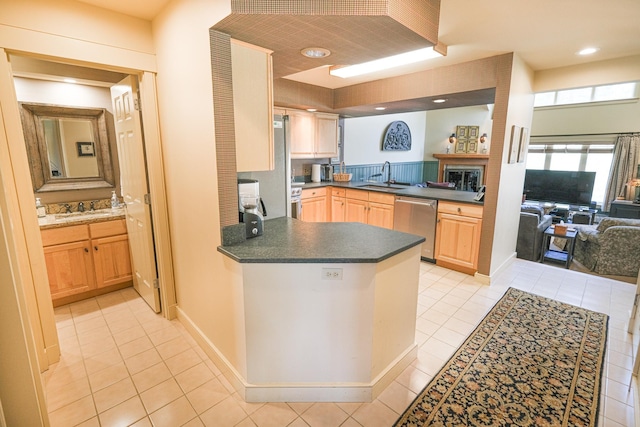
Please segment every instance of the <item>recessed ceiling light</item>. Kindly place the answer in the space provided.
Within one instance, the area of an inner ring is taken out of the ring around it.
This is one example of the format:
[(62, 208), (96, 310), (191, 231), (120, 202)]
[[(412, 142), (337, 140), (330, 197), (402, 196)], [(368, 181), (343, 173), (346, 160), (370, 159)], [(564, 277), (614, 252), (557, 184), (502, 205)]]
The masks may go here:
[(315, 112), (318, 110), (314, 108), (308, 108), (307, 111), (310, 112)]
[(77, 83), (77, 80), (70, 78), (64, 78), (63, 81), (67, 83)]
[(386, 107), (375, 107), (375, 110), (381, 111), (386, 110)]
[(330, 74), (337, 77), (346, 78), (388, 69), (396, 67), (410, 64), (442, 56), (440, 53), (435, 51), (433, 47), (429, 47), (376, 60), (358, 64), (346, 66), (338, 66), (330, 67)]
[(310, 58), (321, 58), (329, 56), (332, 53), (328, 50), (323, 48), (315, 47), (310, 47), (308, 48), (303, 49), (299, 52), (304, 56)]
[(578, 55), (582, 55), (582, 56), (586, 55), (590, 55), (598, 51), (600, 49), (592, 47), (591, 47), (580, 50), (578, 53)]
[(435, 103), (443, 103), (447, 101), (447, 99), (436, 99), (431, 102)]

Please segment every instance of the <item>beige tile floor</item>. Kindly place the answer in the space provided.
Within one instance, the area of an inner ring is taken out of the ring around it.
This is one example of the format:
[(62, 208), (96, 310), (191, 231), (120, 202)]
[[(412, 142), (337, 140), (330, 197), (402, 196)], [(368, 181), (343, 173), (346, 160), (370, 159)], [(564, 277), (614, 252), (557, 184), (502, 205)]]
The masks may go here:
[(55, 312), (62, 350), (62, 361), (43, 374), (52, 426), (184, 426), (333, 427), (383, 427), (391, 425), (438, 370), (509, 286), (610, 314), (608, 342), (599, 427), (633, 426), (633, 393), (627, 391), (631, 370), (631, 338), (625, 331), (635, 291), (634, 285), (550, 266), (517, 260), (488, 285), (479, 285), (473, 277), (425, 263), (421, 265), (420, 290), (416, 334), (419, 350), (418, 358), (372, 403), (245, 403), (190, 337), (178, 321), (168, 321), (152, 313), (131, 288), (58, 308)]

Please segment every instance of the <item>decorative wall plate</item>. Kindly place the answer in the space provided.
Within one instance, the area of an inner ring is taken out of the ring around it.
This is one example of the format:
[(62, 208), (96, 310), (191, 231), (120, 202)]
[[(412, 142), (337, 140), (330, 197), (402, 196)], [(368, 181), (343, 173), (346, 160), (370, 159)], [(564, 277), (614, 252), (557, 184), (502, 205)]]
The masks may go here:
[(411, 134), (408, 125), (402, 121), (394, 121), (388, 126), (384, 136), (382, 150), (410, 151), (411, 147)]

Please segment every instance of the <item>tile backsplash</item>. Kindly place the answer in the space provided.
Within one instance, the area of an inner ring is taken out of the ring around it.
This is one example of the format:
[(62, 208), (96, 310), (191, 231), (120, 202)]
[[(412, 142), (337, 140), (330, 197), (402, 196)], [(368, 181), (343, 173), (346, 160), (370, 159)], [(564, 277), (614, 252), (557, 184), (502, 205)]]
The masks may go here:
[[(44, 204), (45, 208), (47, 214), (54, 214), (65, 213), (66, 209), (65, 204), (71, 205), (71, 212), (78, 212), (78, 206), (81, 201), (84, 205), (85, 211), (89, 211), (91, 206), (91, 202), (93, 202), (95, 210), (111, 208), (111, 203), (110, 199), (100, 199), (96, 200), (77, 201), (65, 203), (58, 203)], [(122, 202), (122, 201), (119, 197), (119, 201)]]

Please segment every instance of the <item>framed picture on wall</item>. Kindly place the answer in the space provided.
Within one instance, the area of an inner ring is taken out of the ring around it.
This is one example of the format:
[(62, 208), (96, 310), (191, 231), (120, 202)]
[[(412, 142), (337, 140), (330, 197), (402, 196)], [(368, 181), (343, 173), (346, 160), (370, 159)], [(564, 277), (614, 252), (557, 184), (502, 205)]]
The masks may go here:
[(509, 151), (508, 162), (510, 164), (516, 163), (519, 148), (521, 131), (521, 127), (513, 125), (511, 130), (510, 145)]
[(77, 153), (79, 157), (87, 156), (91, 156), (91, 157), (95, 156), (95, 151), (93, 142), (77, 142)]
[(517, 162), (522, 164), (525, 160), (526, 153), (528, 148), (529, 136), (529, 132), (528, 128), (523, 128), (521, 129), (518, 153)]

